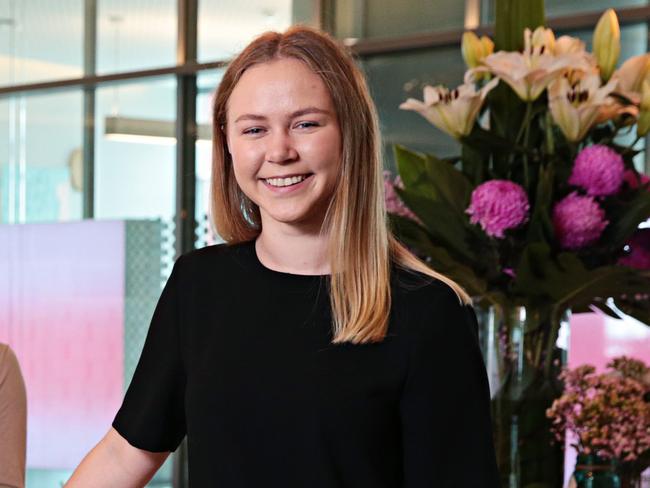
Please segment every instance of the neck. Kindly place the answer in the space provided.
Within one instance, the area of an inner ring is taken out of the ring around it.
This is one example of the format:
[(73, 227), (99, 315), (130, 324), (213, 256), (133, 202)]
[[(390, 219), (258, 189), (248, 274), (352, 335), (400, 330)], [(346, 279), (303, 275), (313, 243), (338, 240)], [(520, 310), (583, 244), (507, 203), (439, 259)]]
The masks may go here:
[(296, 274), (315, 275), (323, 275), (331, 273), (327, 252), (327, 236), (322, 236), (317, 233), (311, 234), (284, 232), (278, 230), (264, 229), (261, 234), (257, 237), (255, 245), (257, 256), (264, 266), (277, 271)]

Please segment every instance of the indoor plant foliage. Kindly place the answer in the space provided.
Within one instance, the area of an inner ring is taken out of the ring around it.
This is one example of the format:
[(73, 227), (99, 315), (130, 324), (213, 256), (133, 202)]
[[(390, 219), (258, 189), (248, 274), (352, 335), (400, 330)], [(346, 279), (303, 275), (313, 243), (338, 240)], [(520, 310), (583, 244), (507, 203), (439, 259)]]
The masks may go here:
[[(510, 428), (499, 418), (529, 411), (532, 396), (538, 404), (534, 419), (525, 420), (530, 431), (540, 432), (535, 422), (545, 421), (544, 412), (560, 393), (555, 346), (561, 319), (568, 310), (581, 313), (595, 309), (619, 318), (621, 311), (650, 324), (650, 301), (645, 294), (650, 287), (650, 229), (638, 229), (650, 216), (650, 182), (633, 167), (636, 142), (650, 130), (650, 53), (629, 59), (616, 69), (620, 41), (615, 12), (606, 11), (594, 32), (594, 52), (587, 52), (583, 41), (567, 36), (556, 38), (552, 30), (544, 28), (543, 1), (499, 0), (494, 41), (465, 33), (461, 50), (468, 65), (463, 84), (453, 89), (425, 86), (423, 100), (409, 98), (399, 108), (415, 111), (461, 143), (461, 155), (444, 159), (395, 146), (399, 185), (387, 174), (386, 185), (398, 197), (399, 207), (388, 201), (392, 227), (403, 242), (420, 253), (435, 268), (461, 283), (481, 307), (492, 306), (503, 319), (499, 356), (503, 382), (497, 396), (496, 427), (503, 433)], [(511, 362), (513, 313), (520, 306), (527, 310), (522, 354), (525, 367), (514, 384)], [(512, 470), (506, 438), (501, 451), (502, 471)], [(522, 453), (527, 448), (525, 435), (517, 440)], [(520, 483), (546, 483), (533, 477)], [(548, 444), (547, 438), (537, 437), (537, 445)], [(627, 144), (620, 142), (626, 135), (635, 141)]]
[(576, 441), (573, 446), (579, 454), (596, 456), (601, 459), (614, 461), (613, 465), (623, 471), (623, 480), (629, 474), (638, 479), (641, 473), (648, 465), (648, 455), (650, 451), (650, 404), (647, 400), (647, 395), (650, 390), (650, 369), (641, 361), (623, 356), (614, 359), (607, 366), (608, 372), (597, 374), (593, 366), (585, 365), (572, 369), (566, 369), (560, 374), (565, 386), (562, 394), (547, 411), (547, 416), (552, 419), (553, 424), (552, 429), (558, 442), (563, 442), (565, 430), (569, 430), (575, 435)]

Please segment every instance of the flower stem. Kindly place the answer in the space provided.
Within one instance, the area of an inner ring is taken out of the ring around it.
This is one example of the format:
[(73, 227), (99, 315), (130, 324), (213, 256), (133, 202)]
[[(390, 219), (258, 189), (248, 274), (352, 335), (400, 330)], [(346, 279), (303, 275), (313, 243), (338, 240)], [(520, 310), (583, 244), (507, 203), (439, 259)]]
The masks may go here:
[(628, 146), (622, 151), (623, 156), (624, 155), (634, 150), (634, 147), (643, 136), (637, 136), (635, 140)]
[(545, 133), (546, 151), (548, 155), (553, 155), (555, 151), (555, 146), (553, 132), (553, 124), (550, 112), (547, 112), (545, 116)]
[[(530, 130), (532, 107), (532, 102), (528, 101), (526, 106), (526, 110), (524, 124), (524, 137), (523, 146), (528, 149), (529, 134)], [(523, 158), (524, 180), (524, 186), (528, 191), (529, 183), (528, 153), (524, 153)]]
[[(518, 132), (515, 141), (515, 145), (519, 146), (522, 135), (524, 139), (523, 144), (523, 148), (527, 151), (528, 149), (529, 130), (530, 126), (532, 110), (532, 102), (528, 101), (526, 104), (526, 110), (523, 123)], [(528, 190), (529, 177), (528, 164), (528, 154), (524, 151), (523, 157), (525, 189)], [(507, 175), (510, 179), (510, 170)]]

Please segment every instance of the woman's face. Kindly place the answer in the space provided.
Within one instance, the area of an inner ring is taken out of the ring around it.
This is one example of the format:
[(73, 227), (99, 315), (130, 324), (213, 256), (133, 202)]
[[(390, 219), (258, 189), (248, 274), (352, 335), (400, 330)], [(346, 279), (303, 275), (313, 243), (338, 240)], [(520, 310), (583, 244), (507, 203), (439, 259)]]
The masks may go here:
[(235, 177), (241, 189), (260, 209), (263, 227), (284, 224), (309, 231), (319, 228), (332, 195), (339, 173), (341, 142), (340, 128), (330, 95), (321, 78), (300, 61), (289, 58), (258, 64), (247, 69), (233, 90), (228, 102), (226, 132), (228, 148), (232, 158)]

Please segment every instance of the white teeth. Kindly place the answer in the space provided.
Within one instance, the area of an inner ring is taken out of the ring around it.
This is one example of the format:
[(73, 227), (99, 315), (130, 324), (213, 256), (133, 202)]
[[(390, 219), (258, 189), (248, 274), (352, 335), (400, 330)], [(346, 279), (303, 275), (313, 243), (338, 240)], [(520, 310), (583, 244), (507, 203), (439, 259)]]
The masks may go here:
[(289, 186), (298, 183), (302, 181), (308, 177), (308, 175), (303, 175), (301, 176), (296, 176), (288, 178), (276, 178), (266, 179), (265, 181), (273, 186), (280, 187)]

